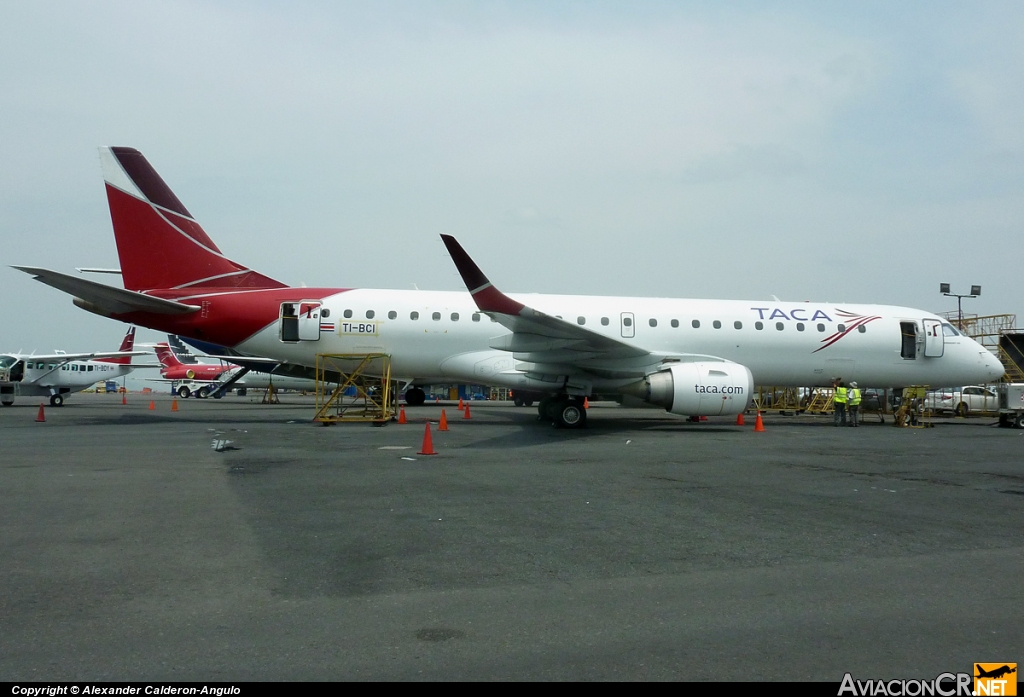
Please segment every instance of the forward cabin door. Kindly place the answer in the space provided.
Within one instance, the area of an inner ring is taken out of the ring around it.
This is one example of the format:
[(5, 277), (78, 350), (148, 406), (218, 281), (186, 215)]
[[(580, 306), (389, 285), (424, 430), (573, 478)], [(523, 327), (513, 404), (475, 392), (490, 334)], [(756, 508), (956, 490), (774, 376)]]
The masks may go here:
[(944, 336), (940, 321), (932, 319), (924, 319), (924, 357), (941, 357), (944, 352)]
[(321, 303), (317, 302), (304, 301), (299, 304), (298, 323), (298, 335), (300, 340), (312, 341), (316, 341), (320, 339), (320, 325)]
[(635, 325), (633, 312), (623, 312), (620, 319), (621, 329), (621, 336), (624, 338), (634, 338), (635, 334)]

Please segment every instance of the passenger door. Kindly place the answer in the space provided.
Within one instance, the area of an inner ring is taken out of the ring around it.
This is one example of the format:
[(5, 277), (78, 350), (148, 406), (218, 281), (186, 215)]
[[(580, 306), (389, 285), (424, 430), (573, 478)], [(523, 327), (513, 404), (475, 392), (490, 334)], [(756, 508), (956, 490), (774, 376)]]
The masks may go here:
[(304, 301), (299, 305), (298, 328), (299, 339), (309, 341), (318, 341), (320, 337), (320, 322), (321, 302)]
[(924, 331), (924, 357), (941, 357), (944, 352), (944, 341), (942, 328), (940, 320), (930, 319), (923, 319)]

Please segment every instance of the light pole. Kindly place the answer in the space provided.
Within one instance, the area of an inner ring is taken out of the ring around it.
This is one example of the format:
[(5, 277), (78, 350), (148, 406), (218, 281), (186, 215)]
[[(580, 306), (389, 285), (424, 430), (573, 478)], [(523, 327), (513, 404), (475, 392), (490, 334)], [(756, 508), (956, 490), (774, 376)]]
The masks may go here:
[(958, 328), (962, 333), (963, 329), (962, 298), (974, 298), (980, 295), (981, 289), (981, 285), (972, 285), (971, 290), (969, 294), (962, 294), (950, 293), (950, 283), (940, 283), (940, 293), (946, 296), (958, 298)]

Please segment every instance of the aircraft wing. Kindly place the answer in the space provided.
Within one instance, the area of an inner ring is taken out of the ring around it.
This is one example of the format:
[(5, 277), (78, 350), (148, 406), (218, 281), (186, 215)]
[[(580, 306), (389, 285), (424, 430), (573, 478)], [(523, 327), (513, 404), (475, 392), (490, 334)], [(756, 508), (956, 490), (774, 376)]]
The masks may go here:
[(121, 314), (135, 311), (148, 312), (159, 314), (184, 314), (198, 311), (201, 307), (163, 299), (37, 267), (11, 266), (31, 275), (38, 281), (74, 296), (88, 303), (104, 314)]
[(660, 354), (598, 333), (584, 327), (547, 314), (523, 304), (505, 295), (493, 285), (453, 236), (441, 235), (445, 244), (478, 308), (513, 333), (497, 338), (490, 343), (491, 348), (513, 352), (515, 359), (527, 364), (524, 368), (529, 372), (571, 371), (575, 369), (609, 377), (643, 376), (662, 363), (669, 361), (723, 360), (718, 357), (693, 354)]
[[(68, 353), (50, 354), (37, 354), (22, 356), (18, 356), (27, 361), (55, 361), (61, 364), (73, 361), (93, 360), (103, 358), (115, 358), (135, 356), (152, 355), (144, 351), (115, 351), (113, 352), (97, 352), (72, 354)], [(141, 367), (143, 366), (129, 364), (127, 367)]]

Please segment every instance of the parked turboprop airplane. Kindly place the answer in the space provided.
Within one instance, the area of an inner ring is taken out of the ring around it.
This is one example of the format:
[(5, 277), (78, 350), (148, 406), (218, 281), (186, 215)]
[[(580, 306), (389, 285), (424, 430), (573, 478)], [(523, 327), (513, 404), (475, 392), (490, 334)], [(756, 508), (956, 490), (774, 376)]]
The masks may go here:
[[(748, 408), (754, 384), (785, 386), (827, 386), (836, 376), (873, 386), (973, 384), (998, 379), (1004, 370), (993, 354), (932, 313), (905, 307), (849, 304), (505, 294), (498, 291), (451, 236), (443, 239), (470, 292), (290, 287), (226, 258), (138, 150), (115, 147), (101, 149), (101, 161), (125, 290), (41, 268), (16, 266), (42, 282), (74, 295), (76, 305), (97, 314), (224, 346), (242, 355), (269, 357), (296, 366), (313, 366), (316, 354), (383, 352), (392, 356), (392, 375), (419, 384), (463, 382), (501, 386), (549, 396), (540, 405), (541, 414), (568, 428), (584, 425), (582, 398), (595, 392), (634, 394), (679, 415), (737, 414)], [(424, 392), (415, 387), (407, 391), (408, 403), (423, 402)]]
[(131, 357), (146, 354), (140, 351), (133, 351), (135, 330), (133, 325), (126, 334), (118, 351), (70, 354), (58, 353), (43, 355), (5, 354), (0, 356), (0, 402), (5, 406), (13, 405), (16, 396), (48, 396), (52, 406), (63, 406), (65, 395), (83, 390), (100, 381), (114, 380), (132, 372)]

